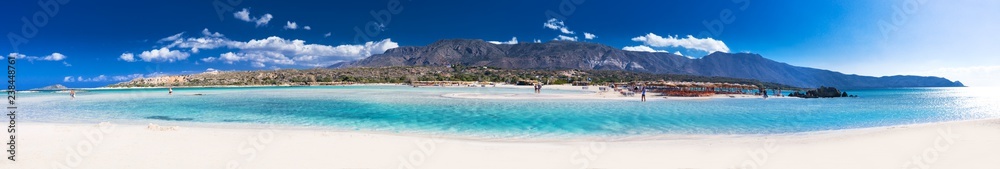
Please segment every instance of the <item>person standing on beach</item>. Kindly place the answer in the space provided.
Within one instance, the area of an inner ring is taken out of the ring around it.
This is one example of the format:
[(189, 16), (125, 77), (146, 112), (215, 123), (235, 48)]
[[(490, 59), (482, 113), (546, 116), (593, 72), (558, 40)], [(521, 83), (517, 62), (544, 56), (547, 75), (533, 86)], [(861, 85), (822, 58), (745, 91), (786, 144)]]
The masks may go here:
[(75, 99), (75, 94), (76, 94), (75, 90), (71, 89), (70, 88), (69, 94), (70, 92), (71, 99)]
[(168, 87), (168, 95), (172, 95), (173, 92), (172, 87)]
[(641, 101), (644, 102), (646, 101), (646, 86), (642, 86), (640, 90), (641, 90)]

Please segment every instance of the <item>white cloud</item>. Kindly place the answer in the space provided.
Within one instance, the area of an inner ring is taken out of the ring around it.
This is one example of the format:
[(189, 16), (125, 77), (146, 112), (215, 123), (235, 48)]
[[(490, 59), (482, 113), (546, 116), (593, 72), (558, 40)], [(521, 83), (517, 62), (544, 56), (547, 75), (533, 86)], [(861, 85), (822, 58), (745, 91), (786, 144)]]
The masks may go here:
[(586, 32), (584, 32), (584, 35), (585, 39), (589, 39), (588, 40), (597, 38), (598, 37), (594, 34)]
[(622, 49), (623, 50), (628, 51), (647, 52), (657, 52), (668, 53), (668, 51), (664, 50), (656, 50), (648, 46), (642, 45), (638, 45), (640, 46), (627, 46)]
[(718, 51), (723, 52), (730, 52), (730, 49), (721, 41), (710, 38), (700, 39), (689, 35), (685, 38), (677, 38), (677, 36), (669, 36), (665, 38), (652, 33), (642, 36), (632, 38), (632, 40), (638, 42), (642, 42), (647, 45), (654, 47), (680, 47), (697, 50), (704, 51), (710, 53)]
[(304, 26), (303, 29), (306, 30), (311, 30), (311, 27), (309, 26)]
[(208, 63), (216, 61), (216, 57), (205, 57), (207, 58), (202, 58), (201, 61), (206, 62), (210, 62)]
[(332, 36), (332, 32), (327, 32), (329, 33), (324, 34), (324, 37), (328, 37)]
[(287, 21), (285, 26), (284, 29), (290, 29), (294, 30), (299, 28), (298, 27), (297, 23), (289, 21)]
[(564, 22), (554, 18), (553, 18), (551, 19), (550, 19), (545, 23), (542, 25), (546, 28), (548, 28), (554, 30), (559, 30), (561, 33), (566, 34), (574, 34), (576, 33), (568, 29), (569, 28), (565, 26)]
[(577, 41), (577, 37), (574, 36), (572, 37), (564, 35), (558, 35), (554, 40), (571, 41)]
[(675, 51), (673, 54), (681, 56), (686, 56), (684, 55), (679, 51)]
[(537, 43), (542, 43), (542, 41), (538, 39), (534, 39), (534, 41), (532, 42)]
[(238, 19), (243, 21), (255, 23), (257, 27), (264, 25), (266, 25), (272, 18), (273, 20), (273, 15), (269, 14), (265, 14), (258, 18), (256, 17), (251, 17), (248, 9), (246, 7), (242, 10), (234, 13), (234, 17)]
[(88, 78), (81, 76), (65, 76), (63, 80), (63, 82), (114, 82), (129, 81), (133, 79), (146, 77), (146, 75), (140, 74), (132, 74), (128, 75), (124, 75), (112, 76), (101, 75), (93, 77)]
[(108, 77), (104, 75), (100, 75), (95, 77), (89, 78), (85, 78), (81, 76), (78, 76), (74, 78), (73, 76), (68, 76), (64, 77), (63, 81), (66, 82), (98, 82), (107, 81), (108, 79)]
[(517, 38), (516, 37), (512, 37), (512, 39), (508, 41), (504, 42), (496, 41), (488, 41), (489, 43), (496, 44), (517, 44), (518, 42)]
[(66, 56), (59, 53), (52, 53), (52, 54), (45, 57), (40, 60), (53, 61), (60, 61), (66, 58)]
[(234, 17), (240, 20), (246, 21), (249, 22), (250, 22), (255, 19), (253, 19), (249, 16), (250, 14), (248, 10), (248, 9), (245, 8), (242, 10), (234, 13)]
[[(161, 62), (165, 61), (168, 62), (172, 62), (180, 60), (184, 60), (191, 55), (188, 53), (177, 50), (171, 50), (166, 47), (161, 48), (148, 51), (144, 51), (139, 54), (139, 59), (140, 57), (143, 61), (150, 62)], [(122, 57), (125, 57), (125, 55), (131, 55), (130, 53), (122, 54)], [(126, 59), (120, 58), (124, 60)]]
[(122, 60), (128, 62), (133, 62), (135, 61), (134, 54), (130, 53), (123, 53), (119, 58), (118, 60)]
[(142, 74), (130, 74), (132, 75), (114, 76), (111, 79), (111, 80), (116, 81), (129, 81), (138, 78), (144, 78), (144, 75)]
[[(210, 37), (221, 37), (225, 36), (218, 32), (214, 32), (214, 33), (208, 30), (210, 29), (206, 28), (202, 31), (203, 36)], [(174, 40), (169, 40), (171, 41), (173, 41), (179, 38), (175, 38)]]
[(72, 65), (65, 61), (61, 62), (67, 67), (71, 67)]
[[(263, 64), (280, 65), (325, 66), (339, 62), (361, 59), (376, 54), (380, 54), (389, 49), (398, 47), (398, 44), (388, 39), (372, 42), (366, 42), (365, 44), (332, 46), (316, 44), (307, 44), (305, 40), (291, 39), (286, 39), (274, 36), (263, 39), (254, 39), (245, 42), (226, 39), (225, 37), (211, 37), (207, 36), (198, 38), (185, 38), (179, 39), (168, 45), (164, 48), (171, 49), (184, 49), (188, 48), (209, 49), (218, 49), (222, 48), (235, 50), (216, 57), (201, 58), (202, 62), (211, 62), (218, 61), (231, 64), (237, 62), (249, 62), (254, 66), (259, 66)], [(175, 60), (184, 60), (178, 58)], [(159, 51), (163, 51), (162, 47)]]
[(257, 26), (260, 26), (265, 25), (274, 17), (270, 14), (265, 14), (255, 22)]
[(174, 41), (181, 38), (185, 32), (183, 32), (158, 40), (158, 42), (167, 42)]
[(7, 56), (9, 57), (17, 59), (23, 59), (27, 57), (26, 55), (18, 53), (11, 53)]
[(7, 56), (17, 59), (25, 59), (32, 62), (36, 60), (47, 61), (61, 61), (67, 58), (66, 56), (60, 53), (53, 53), (49, 55), (43, 57), (33, 56), (28, 56), (23, 54), (17, 53), (11, 53)]

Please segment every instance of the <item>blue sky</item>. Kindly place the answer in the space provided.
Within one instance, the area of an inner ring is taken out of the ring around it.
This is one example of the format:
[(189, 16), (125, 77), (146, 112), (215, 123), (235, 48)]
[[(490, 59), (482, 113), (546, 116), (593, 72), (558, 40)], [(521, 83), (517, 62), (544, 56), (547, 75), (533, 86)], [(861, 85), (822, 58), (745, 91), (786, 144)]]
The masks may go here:
[[(593, 42), (623, 49), (678, 53), (697, 58), (711, 51), (752, 52), (777, 61), (855, 74), (879, 76), (902, 74), (941, 76), (975, 86), (999, 86), (1000, 58), (993, 49), (1000, 45), (1000, 2), (968, 0), (944, 1), (920, 0), (774, 1), (764, 0), (686, 1), (609, 1), (587, 0), (436, 1), (408, 0), (334, 1), (244, 1), (234, 4), (226, 0), (124, 1), (23, 0), (4, 1), (0, 11), (0, 31), (7, 40), (0, 44), (0, 53), (19, 58), (18, 82), (22, 89), (58, 84), (74, 87), (97, 87), (141, 76), (196, 73), (212, 70), (246, 70), (288, 68), (307, 68), (363, 58), (397, 46), (422, 46), (440, 39), (469, 38), (506, 42), (515, 37), (523, 44), (557, 39)], [(39, 3), (58, 4), (58, 9), (41, 7)], [(360, 37), (355, 28), (362, 31)]]

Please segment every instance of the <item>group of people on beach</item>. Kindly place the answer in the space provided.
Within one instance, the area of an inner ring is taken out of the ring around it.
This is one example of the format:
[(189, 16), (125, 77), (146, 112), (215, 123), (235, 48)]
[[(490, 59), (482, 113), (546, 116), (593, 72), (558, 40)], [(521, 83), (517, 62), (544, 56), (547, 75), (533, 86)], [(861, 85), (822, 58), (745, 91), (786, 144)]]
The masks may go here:
[(540, 93), (540, 91), (542, 87), (543, 86), (539, 83), (535, 83), (537, 84), (534, 84), (534, 90), (536, 94)]
[[(646, 93), (647, 89), (646, 85), (642, 85), (632, 86), (622, 86), (623, 88), (619, 90), (615, 84), (610, 84), (608, 87), (616, 91), (620, 91), (625, 95), (628, 96), (634, 96), (634, 93), (640, 93), (641, 98), (641, 102), (645, 102), (646, 100)], [(627, 94), (624, 90), (628, 90)]]

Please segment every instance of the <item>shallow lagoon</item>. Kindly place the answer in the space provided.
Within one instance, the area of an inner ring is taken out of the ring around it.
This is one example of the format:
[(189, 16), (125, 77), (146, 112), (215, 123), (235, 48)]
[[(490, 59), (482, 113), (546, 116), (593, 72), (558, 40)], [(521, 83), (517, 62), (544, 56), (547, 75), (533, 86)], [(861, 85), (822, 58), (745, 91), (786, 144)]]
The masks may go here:
[[(428, 87), (414, 88), (406, 86), (379, 85), (375, 86), (268, 87), (228, 88), (175, 88), (174, 95), (167, 95), (165, 89), (131, 89), (93, 90), (78, 93), (78, 98), (72, 99), (65, 93), (40, 92), (36, 93), (20, 93), (18, 100), (21, 120), (36, 122), (75, 123), (98, 123), (104, 121), (141, 124), (149, 123), (199, 125), (276, 125), (293, 127), (386, 132), (425, 133), (495, 138), (518, 137), (550, 137), (581, 136), (622, 137), (670, 134), (762, 134), (789, 133), (981, 119), (1000, 118), (1000, 98), (990, 88), (915, 88), (856, 90), (847, 92), (860, 98), (807, 99), (780, 98), (772, 99), (653, 100), (644, 103), (633, 100), (501, 100), (448, 98), (441, 95), (452, 93), (487, 93), (492, 94), (511, 93), (530, 94), (532, 89), (448, 87)], [(585, 93), (582, 91), (559, 90), (544, 90), (545, 93)]]

